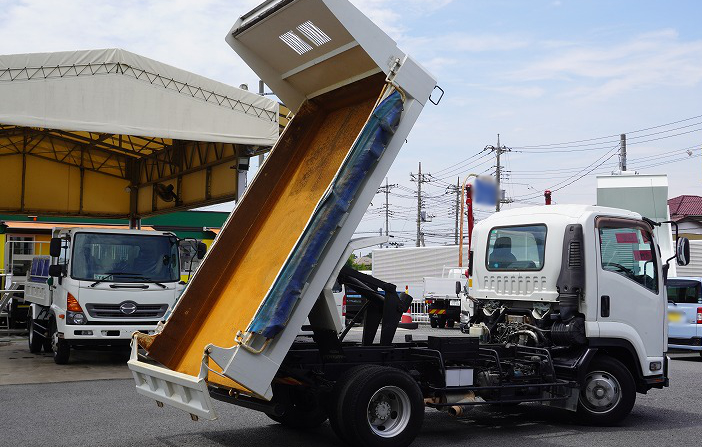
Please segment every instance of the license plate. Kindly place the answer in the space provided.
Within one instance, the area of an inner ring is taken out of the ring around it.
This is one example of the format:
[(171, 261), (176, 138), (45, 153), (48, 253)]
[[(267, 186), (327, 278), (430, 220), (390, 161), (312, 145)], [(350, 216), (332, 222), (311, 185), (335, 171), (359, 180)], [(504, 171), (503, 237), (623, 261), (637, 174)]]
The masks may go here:
[(683, 319), (683, 315), (680, 313), (670, 313), (669, 312), (668, 317), (669, 322), (681, 322)]
[(461, 304), (460, 300), (450, 300), (450, 306), (460, 306)]

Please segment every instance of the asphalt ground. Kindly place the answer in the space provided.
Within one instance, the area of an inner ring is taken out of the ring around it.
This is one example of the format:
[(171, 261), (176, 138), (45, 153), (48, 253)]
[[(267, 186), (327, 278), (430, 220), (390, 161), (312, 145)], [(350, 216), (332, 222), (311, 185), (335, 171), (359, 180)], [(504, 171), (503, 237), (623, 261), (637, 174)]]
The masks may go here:
[[(182, 446), (272, 447), (277, 446), (342, 446), (327, 423), (317, 429), (301, 432), (287, 429), (275, 423), (263, 414), (214, 401), (219, 420), (192, 422), (187, 414), (168, 407), (158, 408), (154, 401), (136, 395), (132, 381), (119, 378), (60, 382), (65, 375), (84, 377), (103, 370), (120, 375), (123, 353), (100, 353), (92, 359), (91, 372), (86, 369), (90, 354), (81, 352), (66, 369), (56, 370), (51, 383), (26, 383), (0, 386), (0, 446), (137, 446), (141, 447)], [(531, 404), (502, 410), (483, 407), (473, 409), (464, 417), (456, 418), (427, 408), (422, 431), (413, 446), (511, 445), (528, 446), (595, 446), (698, 445), (702, 419), (702, 359), (698, 354), (674, 353), (670, 365), (671, 387), (663, 390), (653, 390), (647, 395), (637, 395), (637, 402), (631, 414), (620, 426), (605, 428), (583, 426), (575, 423), (569, 412)], [(0, 349), (0, 369), (9, 362), (16, 361), (22, 341), (14, 338), (9, 343), (17, 349)], [(440, 332), (452, 335), (456, 331), (421, 329), (404, 332), (419, 336)], [(24, 375), (26, 381), (34, 381), (32, 368), (14, 373)], [(52, 360), (43, 354), (36, 357), (37, 362)]]

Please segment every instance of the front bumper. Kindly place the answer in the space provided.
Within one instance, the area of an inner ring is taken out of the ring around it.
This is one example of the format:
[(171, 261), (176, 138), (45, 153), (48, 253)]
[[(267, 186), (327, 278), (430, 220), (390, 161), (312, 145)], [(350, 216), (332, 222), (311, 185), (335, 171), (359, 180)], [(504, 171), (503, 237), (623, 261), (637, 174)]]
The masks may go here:
[(673, 344), (669, 343), (668, 346), (669, 349), (685, 350), (698, 352), (702, 352), (702, 346), (681, 345), (677, 344)]
[(693, 351), (702, 351), (702, 337), (680, 338), (668, 337), (668, 348)]
[(141, 332), (147, 334), (152, 334), (155, 330), (158, 324), (136, 324), (122, 325), (110, 324), (100, 325), (95, 324), (75, 325), (65, 325), (60, 329), (62, 338), (72, 343), (77, 342), (87, 342), (98, 343), (103, 342), (108, 345), (112, 341), (120, 341), (124, 344), (128, 344), (134, 332)]

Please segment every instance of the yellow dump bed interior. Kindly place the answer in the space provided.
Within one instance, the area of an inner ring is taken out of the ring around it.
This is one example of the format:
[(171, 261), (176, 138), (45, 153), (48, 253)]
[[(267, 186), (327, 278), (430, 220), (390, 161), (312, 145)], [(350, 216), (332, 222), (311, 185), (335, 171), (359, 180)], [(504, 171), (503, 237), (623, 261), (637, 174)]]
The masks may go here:
[[(367, 120), (384, 86), (384, 74), (377, 74), (325, 94), (304, 103), (291, 121), (227, 222), (197, 273), (193, 278), (163, 330), (148, 347), (149, 356), (173, 370), (192, 375), (199, 373), (205, 347), (209, 344), (225, 347), (233, 347), (236, 333), (246, 330), (311, 217), (318, 203), (332, 182), (337, 172)], [(235, 386), (232, 381), (211, 373), (208, 381), (226, 386)]]

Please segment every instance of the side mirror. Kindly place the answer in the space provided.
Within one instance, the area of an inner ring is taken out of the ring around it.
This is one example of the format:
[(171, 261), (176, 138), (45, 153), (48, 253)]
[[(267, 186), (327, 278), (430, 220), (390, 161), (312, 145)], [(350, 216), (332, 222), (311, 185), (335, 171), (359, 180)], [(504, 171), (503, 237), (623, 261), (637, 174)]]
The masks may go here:
[(64, 273), (64, 266), (62, 265), (50, 265), (49, 268), (49, 276), (52, 277), (62, 277)]
[(685, 266), (689, 264), (690, 260), (690, 244), (689, 239), (682, 237), (677, 240), (676, 247), (676, 257), (677, 265), (681, 266)]
[(455, 286), (455, 291), (456, 295), (460, 295), (460, 294), (462, 291), (462, 285), (460, 281), (456, 281)]
[(51, 238), (50, 245), (49, 249), (51, 258), (52, 257), (60, 257), (62, 246), (62, 242), (64, 241), (60, 238)]
[(203, 259), (206, 253), (207, 249), (207, 248), (206, 244), (202, 242), (198, 242), (197, 245), (197, 254), (196, 254), (198, 259)]

